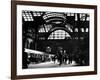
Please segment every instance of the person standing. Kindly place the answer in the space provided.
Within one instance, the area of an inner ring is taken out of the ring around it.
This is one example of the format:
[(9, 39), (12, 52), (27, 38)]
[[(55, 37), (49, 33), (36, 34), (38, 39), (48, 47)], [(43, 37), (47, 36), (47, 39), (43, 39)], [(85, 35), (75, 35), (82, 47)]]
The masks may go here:
[(63, 48), (62, 47), (58, 47), (58, 53), (57, 51), (58, 57), (59, 65), (62, 65), (63, 61)]

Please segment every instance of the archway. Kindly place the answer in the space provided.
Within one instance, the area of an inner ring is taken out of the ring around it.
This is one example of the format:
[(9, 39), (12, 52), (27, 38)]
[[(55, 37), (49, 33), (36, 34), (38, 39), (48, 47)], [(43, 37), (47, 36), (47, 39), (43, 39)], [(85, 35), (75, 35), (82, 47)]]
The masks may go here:
[(64, 37), (62, 39), (64, 39), (66, 37), (71, 37), (71, 33), (67, 28), (63, 27), (56, 27), (52, 28), (48, 33), (47, 38), (48, 40), (50, 36), (52, 37), (56, 36), (55, 39), (61, 39), (59, 36)]

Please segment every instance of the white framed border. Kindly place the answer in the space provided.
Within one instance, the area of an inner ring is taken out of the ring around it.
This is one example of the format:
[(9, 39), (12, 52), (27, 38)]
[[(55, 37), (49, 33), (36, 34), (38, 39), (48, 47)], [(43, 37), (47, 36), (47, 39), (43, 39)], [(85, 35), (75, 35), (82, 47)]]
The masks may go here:
[[(16, 12), (17, 16), (16, 14), (17, 18), (17, 75), (31, 75), (44, 74), (59, 73), (64, 73), (79, 72), (94, 71), (94, 9), (86, 9), (80, 8), (82, 9), (76, 8), (68, 8), (52, 7), (37, 6), (21, 5), (17, 5), (17, 14)], [(63, 12), (78, 13), (89, 13), (90, 15), (90, 26), (89, 24), (90, 28), (89, 27), (90, 31), (89, 36), (90, 40), (89, 43), (90, 49), (89, 48), (90, 52), (89, 50), (90, 54), (89, 52), (90, 57), (89, 55), (90, 59), (89, 57), (90, 64), (89, 66), (85, 66), (71, 67), (55, 68), (47, 68), (43, 69), (45, 68), (30, 69), (22, 69), (22, 10), (26, 10), (39, 11), (47, 11), (56, 12), (54, 11), (59, 12)]]

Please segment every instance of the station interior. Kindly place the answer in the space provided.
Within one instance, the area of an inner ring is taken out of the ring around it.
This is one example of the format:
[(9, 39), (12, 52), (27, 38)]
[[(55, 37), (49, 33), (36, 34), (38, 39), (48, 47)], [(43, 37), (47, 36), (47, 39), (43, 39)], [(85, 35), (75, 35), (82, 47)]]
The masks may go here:
[[(61, 12), (51, 12), (35, 11), (23, 10), (22, 13), (22, 45), (23, 53), (22, 51), (23, 56), (22, 61), (23, 66), (21, 67), (26, 68), (36, 68), (40, 67), (40, 69), (42, 64), (42, 67), (46, 67), (46, 65), (48, 61), (48, 65), (47, 67), (51, 67), (62, 66), (68, 66), (68, 63), (72, 66), (76, 65), (77, 66), (85, 66), (89, 65), (89, 24), (90, 20), (89, 19), (90, 17), (88, 13), (79, 13)], [(66, 55), (71, 57), (69, 57), (67, 57), (67, 61), (65, 63), (67, 64), (63, 65), (64, 61), (62, 59), (61, 65), (59, 65), (59, 59), (57, 63), (56, 58), (57, 60), (56, 56), (59, 50), (63, 50), (62, 55)], [(71, 58), (72, 61), (71, 62), (73, 62), (73, 65), (70, 62), (70, 58)], [(53, 63), (52, 64), (52, 66), (49, 65), (49, 64)], [(55, 60), (56, 62), (54, 62)], [(35, 64), (35, 67), (34, 66)], [(36, 66), (37, 65), (39, 66)]]

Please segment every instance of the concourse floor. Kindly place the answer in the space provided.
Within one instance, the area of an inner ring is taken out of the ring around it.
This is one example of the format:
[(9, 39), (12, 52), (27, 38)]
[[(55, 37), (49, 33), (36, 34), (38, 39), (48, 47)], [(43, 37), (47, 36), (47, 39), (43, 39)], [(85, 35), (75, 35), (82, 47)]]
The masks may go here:
[(56, 62), (51, 61), (50, 62), (46, 62), (37, 64), (34, 64), (32, 63), (28, 65), (28, 69), (30, 69), (34, 68), (32, 69), (37, 68), (47, 68), (60, 67), (69, 67), (76, 66), (78, 65), (74, 62), (76, 61), (72, 61), (71, 65), (70, 63), (69, 65), (68, 62), (64, 63), (60, 65), (59, 66), (59, 62), (55, 61)]

